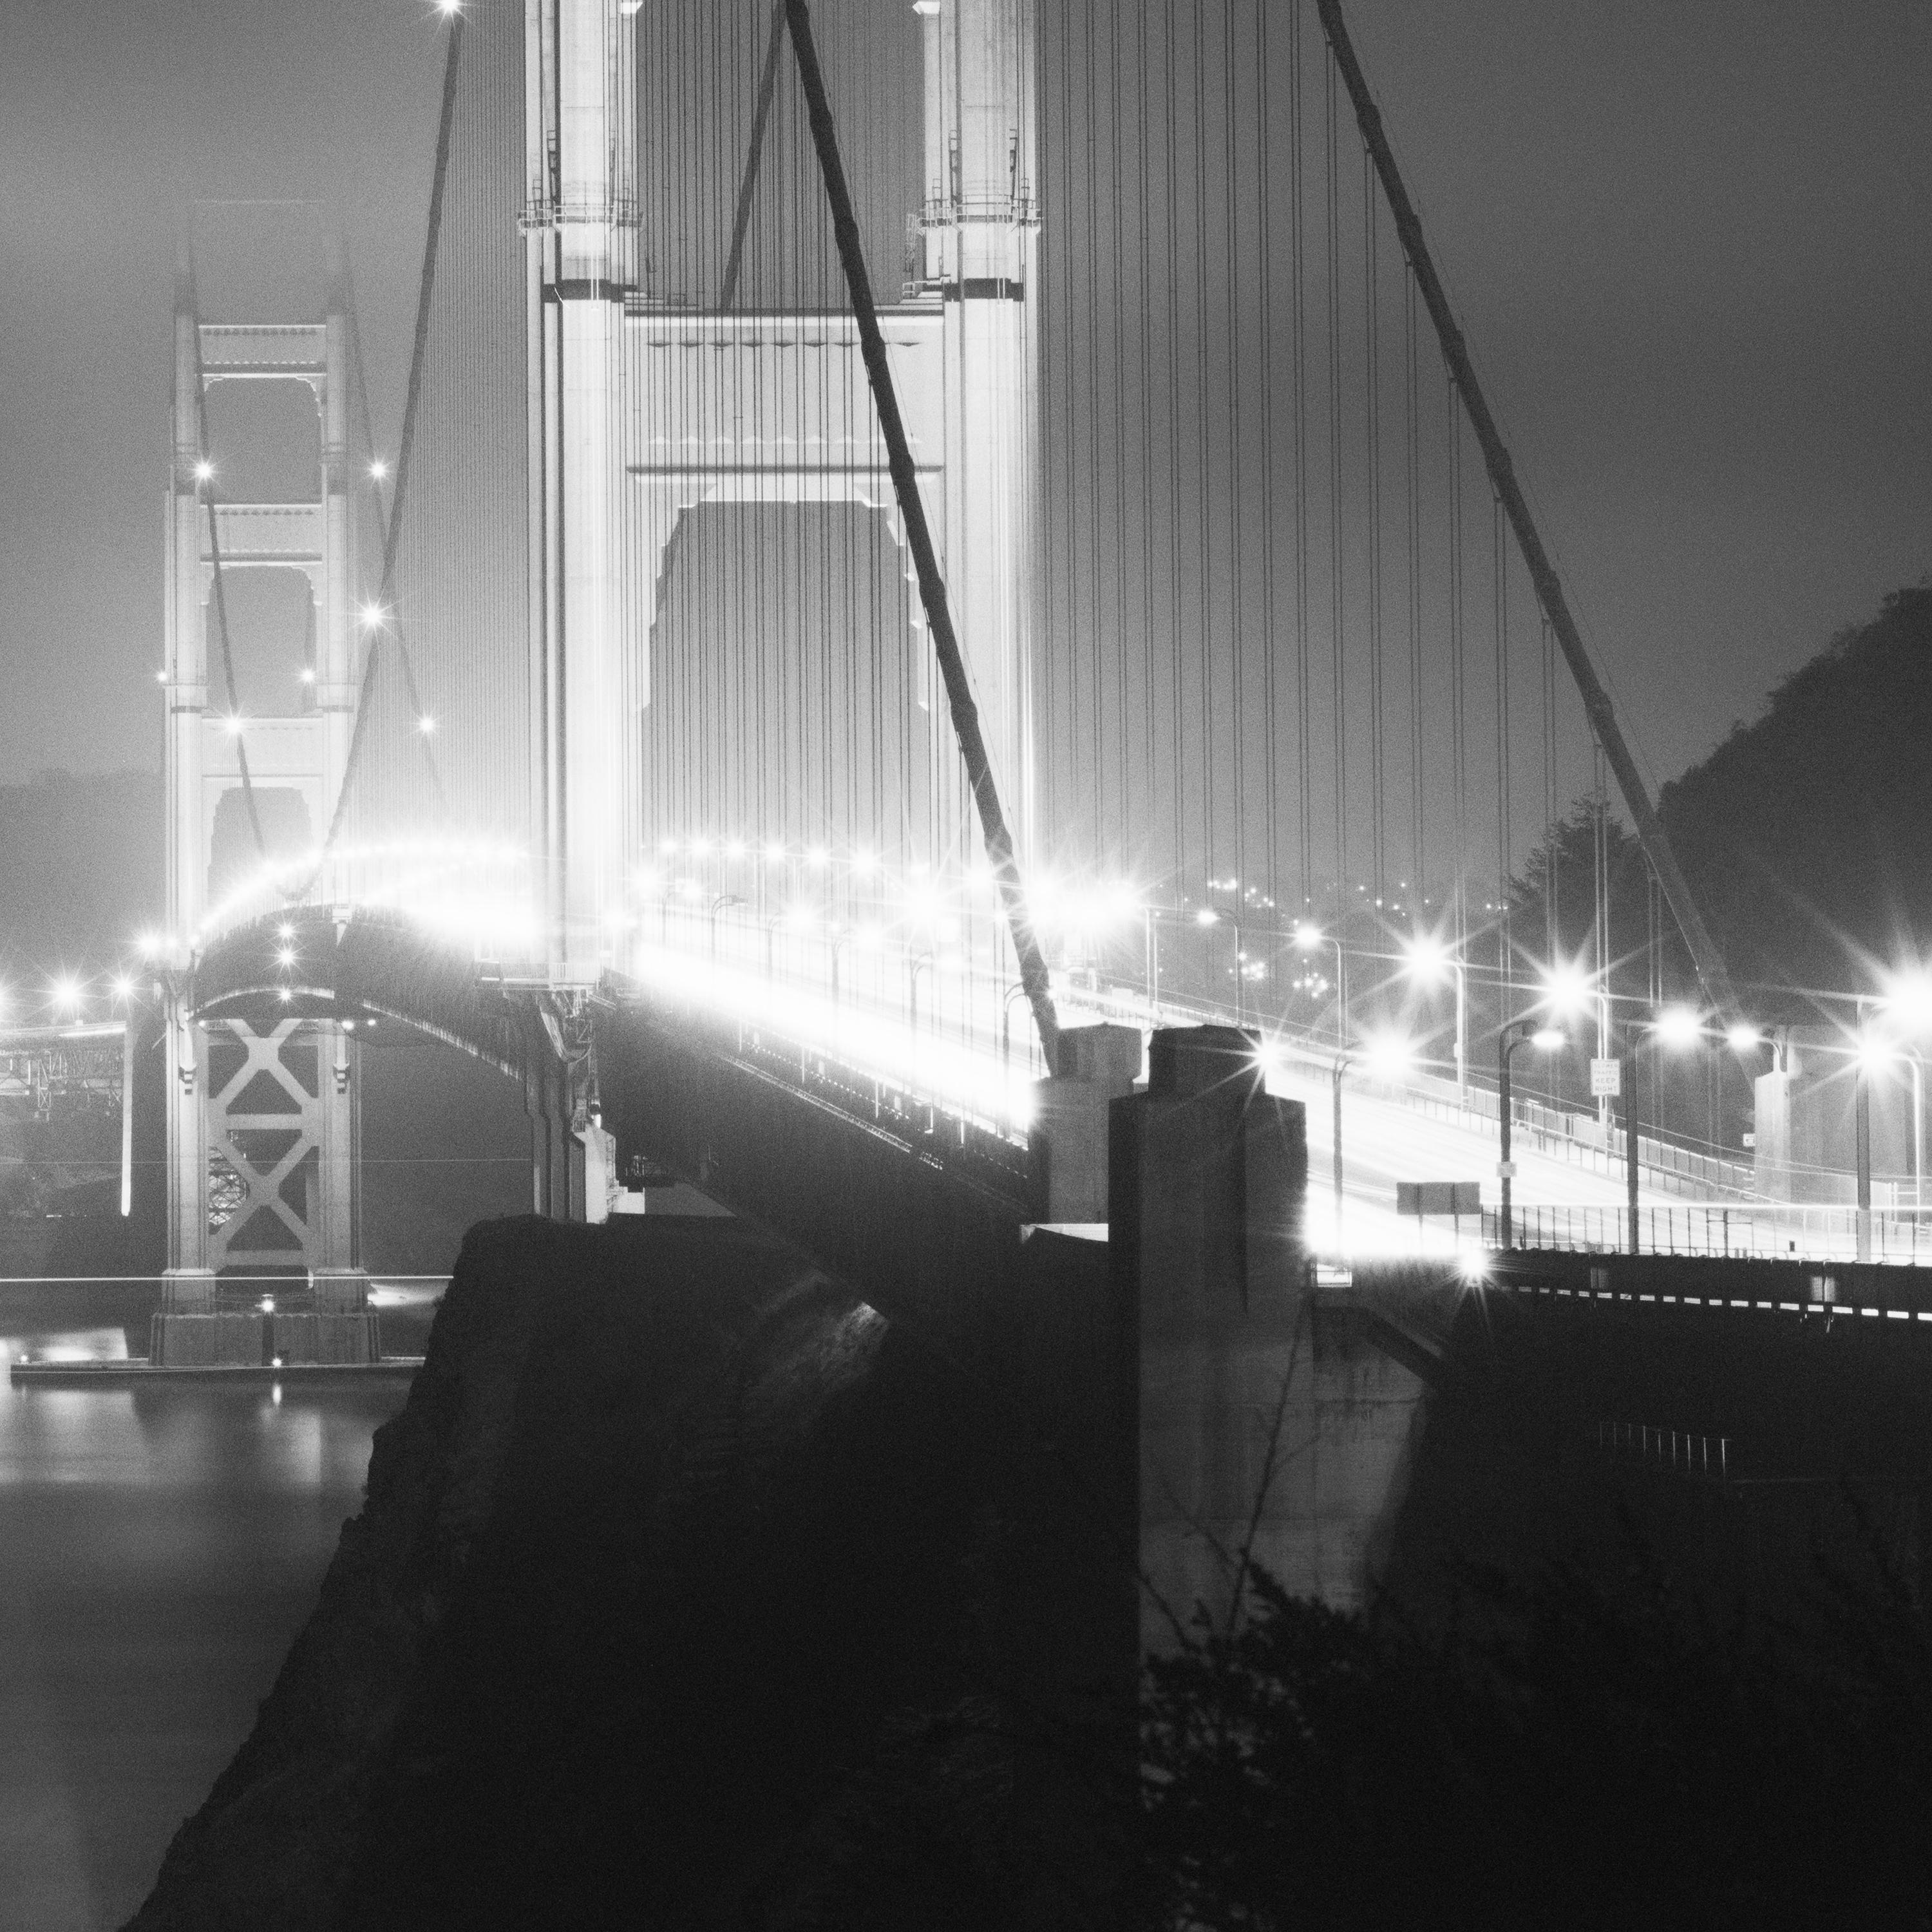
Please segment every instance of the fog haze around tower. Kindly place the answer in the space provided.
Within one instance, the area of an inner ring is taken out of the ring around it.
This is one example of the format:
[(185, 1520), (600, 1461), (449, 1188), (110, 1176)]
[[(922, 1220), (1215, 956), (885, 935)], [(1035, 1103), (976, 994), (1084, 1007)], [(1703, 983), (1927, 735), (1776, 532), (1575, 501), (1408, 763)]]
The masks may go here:
[[(1834, 631), (1927, 571), (1932, 470), (1923, 373), (1932, 358), (1932, 175), (1918, 91), (1932, 50), (1932, 14), (1900, 0), (1833, 6), (1528, 4), (1528, 0), (1358, 0), (1348, 16), (1472, 343), (1586, 625), (1655, 778), (1691, 763)], [(177, 208), (190, 197), (315, 196), (339, 205), (348, 236), (379, 434), (398, 414), (433, 141), (440, 44), (422, 0), (216, 0), (168, 8), (0, 3), (0, 242), (10, 271), (0, 282), (0, 649), (11, 700), (0, 715), (0, 781), (46, 767), (154, 767), (160, 751), (152, 676), (158, 656), (172, 236)]]

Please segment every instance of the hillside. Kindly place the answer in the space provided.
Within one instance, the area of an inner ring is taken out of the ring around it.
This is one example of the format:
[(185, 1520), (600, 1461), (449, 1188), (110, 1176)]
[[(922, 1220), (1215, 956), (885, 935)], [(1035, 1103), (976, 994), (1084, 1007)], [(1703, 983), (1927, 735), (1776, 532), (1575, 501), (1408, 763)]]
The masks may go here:
[(1772, 692), (1760, 716), (1738, 726), (1706, 760), (1664, 789), (1659, 803), (1681, 865), (1737, 980), (1852, 991), (1870, 988), (1875, 967), (1916, 958), (1932, 937), (1932, 585), (1894, 592), (1870, 621), (1847, 629)]

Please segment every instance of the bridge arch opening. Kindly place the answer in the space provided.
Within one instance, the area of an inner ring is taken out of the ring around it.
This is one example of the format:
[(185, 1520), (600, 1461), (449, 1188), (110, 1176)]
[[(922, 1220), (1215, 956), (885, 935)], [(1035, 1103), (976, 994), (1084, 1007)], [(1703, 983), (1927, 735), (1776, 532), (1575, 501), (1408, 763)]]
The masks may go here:
[(208, 880), (208, 904), (217, 904), (258, 874), (265, 863), (290, 860), (313, 848), (317, 836), (308, 799), (302, 790), (287, 787), (254, 785), (254, 800), (262, 838), (258, 846), (244, 791), (238, 784), (222, 791), (215, 804), (210, 824)]
[(206, 383), (204, 406), (207, 447), (214, 465), (218, 500), (229, 503), (291, 503), (314, 501), (318, 496), (321, 460), (321, 423), (316, 389), (304, 377), (252, 377), (217, 379)]
[(649, 653), (649, 700), (638, 712), (642, 771), (640, 820), (647, 854), (668, 841), (734, 839), (929, 860), (934, 828), (942, 820), (937, 788), (957, 763), (923, 628), (918, 626), (894, 518), (864, 500), (801, 492), (796, 496), (712, 496), (682, 509), (658, 558), (637, 560), (660, 581), (655, 623), (640, 646)]

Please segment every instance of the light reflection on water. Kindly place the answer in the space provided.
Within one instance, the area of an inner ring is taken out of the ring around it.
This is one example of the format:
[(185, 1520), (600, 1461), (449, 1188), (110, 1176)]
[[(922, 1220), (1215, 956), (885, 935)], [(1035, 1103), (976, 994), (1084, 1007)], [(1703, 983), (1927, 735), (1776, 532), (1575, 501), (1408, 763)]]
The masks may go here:
[[(169, 1381), (100, 1390), (0, 1382), (0, 1922), (63, 1932), (119, 1926), (145, 1896), (167, 1840), (241, 1742), (292, 1637), (308, 1616), (344, 1520), (359, 1508), (372, 1433), (406, 1398), (400, 1378), (346, 1384)], [(146, 1354), (149, 1295), (138, 1288), (0, 1286), (0, 1343), (9, 1360), (113, 1360)]]

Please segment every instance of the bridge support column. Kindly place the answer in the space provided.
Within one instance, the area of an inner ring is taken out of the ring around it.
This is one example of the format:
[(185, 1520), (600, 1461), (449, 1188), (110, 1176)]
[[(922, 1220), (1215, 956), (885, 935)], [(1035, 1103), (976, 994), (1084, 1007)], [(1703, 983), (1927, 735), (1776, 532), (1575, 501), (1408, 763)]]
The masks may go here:
[(179, 989), (170, 986), (165, 1004), (167, 1192), (167, 1256), (162, 1286), (162, 1312), (212, 1314), (214, 1306), (214, 1276), (208, 1260), (208, 1144), (205, 1118), (206, 1036), (194, 1021)]
[(580, 997), (566, 993), (543, 998), (534, 1009), (532, 1050), (527, 1057), (524, 1086), (526, 1110), (532, 1132), (532, 1211), (551, 1218), (599, 1223), (608, 1217), (615, 1178), (610, 1137), (602, 1127), (598, 1107), (594, 1041), (587, 1006)]
[[(261, 1032), (238, 1020), (200, 1024), (177, 1011), (170, 1020), (170, 1264), (153, 1328), (152, 1359), (162, 1366), (250, 1365), (272, 1361), (363, 1363), (380, 1354), (377, 1317), (368, 1306), (368, 1279), (360, 1263), (357, 1204), (359, 1069), (355, 1036), (340, 1024), (289, 1021)], [(217, 1290), (223, 1270), (240, 1275), (230, 1309), (220, 1307)]]
[(1038, 205), (1036, 197), (1033, 0), (943, 0), (923, 12), (926, 34), (924, 285), (943, 296), (945, 466), (942, 511), (947, 588), (1000, 795), (1022, 859), (1030, 857), (1036, 830), (1030, 693), (1036, 563), (1032, 548), (1039, 464)]
[(626, 838), (636, 836), (623, 787), (622, 723), (643, 694), (628, 688), (623, 614), (623, 460), (617, 418), (624, 392), (624, 306), (636, 283), (634, 8), (604, 0), (532, 0), (525, 10), (526, 307), (536, 325), (530, 346), (532, 582), (543, 590), (534, 602), (532, 772), (543, 832), (550, 980), (560, 986), (591, 986), (602, 976), (609, 938), (604, 918), (620, 892)]
[(1305, 1340), (1310, 1269), (1301, 1231), (1306, 1179), (1306, 1115), (1301, 1104), (1268, 1096), (1251, 1036), (1233, 1028), (1206, 1027), (1154, 1034), (1147, 1092), (1112, 1103), (1108, 1220), (1116, 1292), (1138, 1311), (1142, 1646), (1163, 1649), (1200, 1604), (1222, 1624), (1240, 1580), (1244, 1549), (1294, 1588), (1306, 1569), (1300, 1547), (1311, 1514), (1302, 1450), (1313, 1409), (1314, 1350)]
[(1064, 1226), (1105, 1223), (1108, 1213), (1108, 1111), (1112, 1102), (1129, 1096), (1142, 1069), (1142, 1043), (1138, 1028), (1105, 1024), (1064, 1029), (1060, 1035), (1059, 1072), (1034, 1085), (1036, 1109), (1031, 1136), (1036, 1162), (1045, 1169), (1046, 1197), (1040, 1208), (1046, 1222)]

